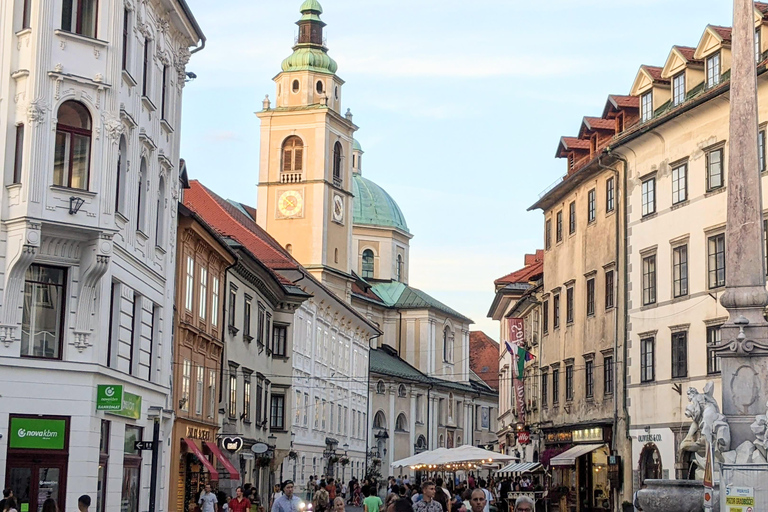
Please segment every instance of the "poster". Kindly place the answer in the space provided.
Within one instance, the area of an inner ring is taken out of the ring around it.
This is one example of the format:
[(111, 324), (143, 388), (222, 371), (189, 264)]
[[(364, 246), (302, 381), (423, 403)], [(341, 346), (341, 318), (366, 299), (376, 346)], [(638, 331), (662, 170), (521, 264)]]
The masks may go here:
[(754, 512), (755, 503), (754, 488), (744, 487), (736, 487), (728, 486), (726, 489), (726, 512)]

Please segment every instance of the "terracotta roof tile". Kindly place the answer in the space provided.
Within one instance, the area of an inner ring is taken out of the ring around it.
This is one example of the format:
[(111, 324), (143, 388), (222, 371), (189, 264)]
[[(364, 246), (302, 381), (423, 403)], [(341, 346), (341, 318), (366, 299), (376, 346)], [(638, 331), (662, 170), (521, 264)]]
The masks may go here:
[(628, 95), (610, 95), (609, 98), (618, 108), (639, 108), (640, 103), (639, 98), (640, 97)]
[(523, 268), (498, 279), (493, 284), (500, 285), (522, 283), (528, 283), (535, 277), (543, 273), (543, 260), (532, 265), (528, 265)]
[(597, 117), (583, 117), (583, 124), (588, 128), (592, 130), (600, 129), (601, 130), (608, 130), (615, 131), (615, 121), (613, 120), (605, 119)]
[(700, 59), (695, 59), (694, 56), (696, 49), (691, 47), (681, 46), (674, 46), (683, 56), (687, 61), (692, 62), (700, 62)]
[(754, 4), (757, 9), (764, 14), (768, 12), (768, 3), (756, 2)]
[(710, 27), (714, 31), (726, 42), (730, 42), (732, 39), (732, 27), (726, 27), (710, 25), (709, 29)]
[(562, 137), (560, 143), (566, 150), (575, 149), (590, 150), (590, 144), (588, 140), (581, 139), (574, 137)]
[(500, 351), (499, 344), (489, 337), (484, 333), (480, 331), (472, 331), (470, 334), (470, 369), (476, 374), (489, 386), (498, 392), (499, 389), (499, 357)]
[(184, 198), (184, 204), (202, 217), (218, 232), (239, 242), (257, 258), (270, 268), (274, 270), (281, 269), (297, 269), (301, 266), (281, 247), (279, 243), (262, 229), (249, 217), (233, 205), (208, 189), (197, 180), (190, 180), (190, 190), (185, 191)]
[(669, 82), (669, 80), (662, 78), (662, 72), (663, 68), (654, 66), (642, 65), (642, 69), (649, 73), (654, 82)]

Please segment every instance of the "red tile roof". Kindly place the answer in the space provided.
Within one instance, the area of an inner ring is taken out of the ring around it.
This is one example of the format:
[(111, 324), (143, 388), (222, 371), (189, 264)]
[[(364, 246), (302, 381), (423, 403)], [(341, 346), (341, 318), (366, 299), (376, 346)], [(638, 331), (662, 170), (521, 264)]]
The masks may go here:
[(732, 27), (726, 27), (710, 25), (709, 27), (715, 32), (726, 42), (730, 42), (732, 39)]
[[(197, 213), (218, 232), (237, 241), (269, 268), (273, 270), (295, 270), (300, 268), (299, 264), (268, 234), (251, 219), (236, 207), (213, 192), (196, 180), (190, 180), (190, 188), (184, 192), (184, 204)], [(290, 282), (278, 274), (282, 282)]]
[(692, 62), (700, 62), (700, 59), (695, 59), (694, 56), (696, 49), (691, 47), (681, 46), (674, 46), (683, 56), (687, 61)]
[(662, 72), (663, 68), (654, 66), (644, 65), (640, 67), (645, 70), (651, 77), (654, 82), (669, 82), (669, 80), (662, 78)]
[(352, 293), (383, 305), (386, 306), (379, 296), (378, 296), (369, 288), (364, 289), (356, 280), (352, 285)]
[(543, 273), (543, 260), (530, 265), (527, 265), (523, 268), (498, 279), (493, 283), (496, 285), (502, 285), (520, 283), (527, 283), (537, 276)]
[(616, 107), (621, 108), (639, 108), (640, 103), (639, 101), (639, 97), (635, 96), (627, 95), (610, 95), (609, 99)]
[(588, 129), (593, 130), (606, 130), (615, 131), (615, 127), (616, 125), (614, 120), (605, 119), (596, 117), (583, 117), (583, 123)]
[(496, 391), (499, 391), (499, 359), (500, 351), (499, 344), (479, 330), (470, 333), (470, 369), (482, 379), (485, 383)]
[(757, 9), (764, 14), (768, 12), (768, 3), (756, 2), (754, 4)]
[(526, 254), (524, 258), (524, 264), (527, 266), (542, 262), (544, 261), (544, 250), (537, 250), (535, 254)]

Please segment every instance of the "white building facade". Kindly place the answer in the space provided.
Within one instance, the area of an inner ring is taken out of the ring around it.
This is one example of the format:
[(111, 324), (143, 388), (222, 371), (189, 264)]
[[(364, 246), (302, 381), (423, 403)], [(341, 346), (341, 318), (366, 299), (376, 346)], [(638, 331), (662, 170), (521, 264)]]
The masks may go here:
[[(190, 47), (205, 40), (184, 0), (101, 2), (94, 0), (29, 0), (3, 4), (0, 46), (2, 77), (0, 83), (0, 138), (3, 142), (4, 188), (0, 197), (0, 368), (0, 435), (0, 481), (7, 482), (21, 502), (20, 509), (38, 510), (45, 498), (54, 498), (61, 510), (74, 510), (79, 496), (88, 493), (94, 501), (93, 510), (145, 511), (149, 506), (151, 453), (135, 451), (133, 441), (152, 440), (154, 419), (159, 421), (161, 442), (170, 432), (172, 408), (168, 402), (171, 374), (171, 346), (174, 287), (176, 201), (179, 196), (178, 172), (181, 99)], [(157, 510), (164, 510), (169, 458), (162, 441), (156, 499)], [(97, 387), (104, 399), (121, 395), (109, 412), (97, 409)]]

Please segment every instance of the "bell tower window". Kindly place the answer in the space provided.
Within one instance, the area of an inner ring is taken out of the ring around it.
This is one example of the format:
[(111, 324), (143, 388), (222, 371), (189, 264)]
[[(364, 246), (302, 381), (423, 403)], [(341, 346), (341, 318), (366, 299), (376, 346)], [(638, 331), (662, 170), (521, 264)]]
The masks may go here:
[(367, 249), (362, 253), (362, 266), (361, 271), (363, 279), (374, 278), (374, 255), (373, 250)]
[(298, 80), (294, 80), (292, 83), (292, 89), (293, 93), (298, 93), (300, 88), (300, 84)]
[(304, 145), (302, 140), (296, 136), (291, 136), (284, 141), (282, 152), (282, 163), (280, 181), (283, 183), (297, 183), (302, 181), (303, 177), (303, 153)]
[(342, 148), (341, 143), (337, 141), (334, 145), (333, 154), (333, 181), (334, 185), (338, 186), (342, 186), (342, 175), (341, 171), (342, 165)]

